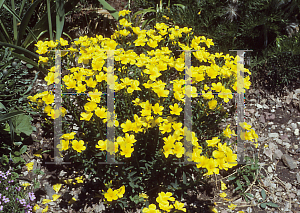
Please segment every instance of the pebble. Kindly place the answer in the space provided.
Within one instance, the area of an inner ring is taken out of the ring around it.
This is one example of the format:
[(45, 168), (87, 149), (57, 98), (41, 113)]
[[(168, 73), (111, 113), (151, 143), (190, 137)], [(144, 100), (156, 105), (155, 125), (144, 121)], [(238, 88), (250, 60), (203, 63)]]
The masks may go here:
[(294, 129), (298, 128), (297, 127), (297, 124), (295, 123), (291, 123), (291, 127)]
[(299, 136), (299, 129), (295, 129), (294, 134), (297, 136)]
[(292, 187), (293, 186), (289, 183), (286, 183), (285, 186), (287, 190), (290, 190)]
[(285, 155), (282, 155), (282, 159), (284, 164), (292, 170), (293, 169), (297, 168), (297, 164), (295, 160), (287, 154), (283, 154)]
[(279, 136), (279, 134), (277, 133), (269, 133), (268, 135), (269, 137), (273, 137), (278, 138)]
[(277, 149), (278, 150), (275, 150), (274, 154), (274, 158), (277, 159), (281, 160), (279, 159), (281, 159), (283, 154), (281, 150)]
[(296, 178), (299, 185), (300, 183), (300, 173), (299, 171), (296, 175)]

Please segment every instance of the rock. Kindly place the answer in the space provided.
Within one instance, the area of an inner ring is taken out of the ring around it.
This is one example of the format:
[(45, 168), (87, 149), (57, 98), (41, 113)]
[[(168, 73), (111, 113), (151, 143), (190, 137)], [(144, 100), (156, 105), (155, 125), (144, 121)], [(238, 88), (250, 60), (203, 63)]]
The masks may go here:
[(288, 202), (286, 202), (284, 209), (284, 211), (287, 211), (285, 212), (290, 211), (290, 205), (292, 205)]
[(267, 156), (272, 160), (273, 158), (273, 153), (271, 149), (269, 148), (265, 148), (263, 151), (263, 153)]
[(293, 186), (289, 183), (286, 183), (285, 186), (287, 190), (290, 190), (292, 187)]
[(278, 146), (272, 142), (269, 143), (269, 148), (273, 151), (277, 150), (278, 148)]
[(265, 103), (263, 106), (264, 109), (269, 109), (269, 108)]
[(279, 134), (277, 133), (268, 133), (268, 136), (271, 137), (278, 138), (279, 136)]
[(295, 129), (294, 134), (297, 136), (299, 136), (299, 129)]
[(59, 177), (63, 177), (67, 172), (66, 172), (62, 170), (61, 170), (59, 174)]
[(52, 186), (47, 183), (45, 183), (43, 188), (47, 195), (48, 195), (49, 199), (52, 199), (52, 197), (55, 193), (54, 188), (53, 190)]
[(291, 127), (294, 129), (298, 128), (297, 127), (297, 124), (295, 123), (291, 123)]
[(300, 149), (299, 147), (296, 151), (296, 153), (300, 153)]
[(272, 173), (273, 171), (271, 167), (269, 165), (267, 169), (269, 173)]
[(299, 171), (296, 175), (297, 182), (300, 184), (300, 173)]
[(266, 122), (264, 116), (262, 114), (259, 119), (259, 122), (264, 123)]
[(281, 160), (279, 159), (281, 159), (283, 154), (281, 150), (277, 149), (278, 150), (275, 150), (274, 154), (274, 158), (277, 159)]
[(297, 164), (295, 160), (287, 154), (283, 154), (285, 155), (282, 155), (282, 160), (284, 164), (288, 167), (290, 168), (288, 169), (293, 169), (297, 168)]
[(300, 93), (300, 89), (296, 89), (294, 92), (296, 95), (296, 93)]
[(256, 106), (259, 110), (260, 109), (264, 107), (263, 106), (257, 103)]

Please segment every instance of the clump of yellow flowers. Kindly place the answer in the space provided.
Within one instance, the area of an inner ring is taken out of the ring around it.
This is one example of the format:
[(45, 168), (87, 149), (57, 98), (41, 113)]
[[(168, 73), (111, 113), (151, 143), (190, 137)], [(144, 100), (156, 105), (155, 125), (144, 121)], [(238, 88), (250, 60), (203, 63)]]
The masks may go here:
[[(221, 53), (211, 53), (207, 49), (214, 45), (213, 41), (203, 36), (194, 35), (191, 28), (174, 26), (170, 26), (164, 23), (157, 23), (154, 28), (146, 30), (136, 26), (128, 20), (129, 11), (120, 11), (119, 27), (110, 38), (106, 38), (101, 35), (94, 37), (82, 36), (70, 44), (62, 38), (58, 41), (40, 41), (36, 44), (38, 48), (36, 52), (40, 54), (40, 62), (49, 66), (49, 72), (45, 79), (48, 85), (58, 83), (53, 58), (55, 48), (63, 50), (62, 60), (71, 58), (76, 59), (77, 66), (69, 68), (69, 73), (62, 78), (62, 89), (75, 94), (85, 93), (87, 98), (83, 106), (84, 111), (80, 112), (80, 121), (91, 122), (99, 121), (106, 125), (108, 118), (108, 110), (102, 97), (107, 88), (108, 76), (108, 51), (113, 51), (114, 75), (109, 84), (114, 86), (115, 97), (124, 97), (130, 101), (127, 107), (131, 110), (136, 109), (138, 113), (132, 113), (132, 119), (128, 119), (120, 124), (116, 113), (114, 123), (116, 128), (120, 129), (123, 134), (116, 137), (114, 143), (103, 138), (99, 139), (94, 148), (103, 151), (114, 152), (118, 155), (127, 158), (131, 157), (137, 143), (136, 134), (145, 133), (151, 128), (158, 127), (159, 131), (162, 136), (163, 144), (161, 151), (163, 157), (167, 158), (171, 155), (182, 158), (185, 153), (185, 148), (183, 143), (184, 129), (183, 121), (179, 119), (184, 113), (186, 87), (184, 77), (186, 51), (192, 51), (191, 82), (191, 97), (199, 102), (205, 108), (207, 115), (215, 110), (220, 110), (223, 102), (227, 103), (233, 97), (232, 92), (243, 92), (251, 85), (249, 79), (250, 72), (246, 67), (243, 71), (249, 75), (244, 78), (237, 80), (237, 75), (239, 56), (235, 57)], [(192, 132), (192, 151), (189, 155), (189, 160), (195, 162), (197, 167), (206, 169), (205, 175), (219, 174), (220, 169), (227, 170), (237, 165), (237, 156), (229, 145), (221, 141), (221, 137), (212, 137), (199, 141), (196, 133)], [(66, 109), (62, 107), (60, 112), (54, 112), (54, 95), (50, 92), (46, 91), (27, 98), (32, 102), (45, 102), (44, 112), (54, 120), (60, 115), (64, 116), (68, 113)], [(85, 152), (88, 142), (75, 138), (76, 132), (63, 134), (61, 142), (57, 147), (62, 151), (67, 151), (71, 148), (80, 154)], [(159, 200), (160, 208), (167, 211), (172, 207), (166, 203), (173, 200), (169, 195), (161, 194)], [(257, 136), (245, 122), (242, 127), (248, 131), (242, 135), (248, 140), (256, 140)], [(117, 198), (119, 194), (111, 190), (105, 195), (109, 201)], [(229, 138), (236, 133), (227, 126), (222, 135)], [(144, 208), (144, 212), (155, 212), (156, 207), (151, 204), (148, 211)], [(210, 157), (204, 150), (204, 146), (212, 151)], [(181, 211), (181, 204), (175, 202), (174, 207)], [(237, 91), (238, 84), (243, 85), (241, 91)], [(166, 104), (166, 100), (170, 100), (172, 104)]]

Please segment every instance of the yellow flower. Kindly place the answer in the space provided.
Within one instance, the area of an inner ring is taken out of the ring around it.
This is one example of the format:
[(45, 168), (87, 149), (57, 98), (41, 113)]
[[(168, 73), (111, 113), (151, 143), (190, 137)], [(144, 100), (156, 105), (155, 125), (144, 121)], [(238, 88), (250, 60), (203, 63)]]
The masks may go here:
[(212, 146), (213, 147), (217, 146), (217, 145), (220, 141), (221, 140), (217, 138), (219, 137), (213, 137), (212, 140), (206, 140), (206, 141), (208, 145), (208, 146)]
[(60, 45), (63, 46), (67, 46), (68, 45), (68, 41), (63, 39), (64, 38), (60, 38)]
[(33, 212), (36, 212), (36, 210), (40, 209), (40, 208), (36, 203), (35, 206), (33, 208)]
[(171, 114), (180, 115), (180, 113), (182, 110), (183, 109), (179, 107), (177, 103), (175, 103), (172, 107), (172, 105), (168, 107), (172, 110), (170, 112)]
[(118, 198), (118, 191), (114, 190), (113, 191), (110, 187), (108, 190), (104, 195), (105, 199), (107, 199), (107, 201), (111, 201), (119, 199)]
[(83, 183), (83, 179), (82, 181), (83, 177), (84, 176), (82, 176), (74, 178), (76, 179), (77, 183)]
[(119, 11), (119, 16), (124, 16), (130, 13), (132, 11), (128, 10), (121, 10), (123, 11)]
[(52, 202), (52, 200), (48, 199), (43, 199), (42, 204), (46, 204), (47, 203)]
[(28, 163), (27, 162), (26, 166), (28, 170), (29, 171), (33, 170), (33, 167), (34, 163), (32, 162)]
[(49, 105), (53, 103), (54, 103), (54, 95), (50, 94), (43, 96), (42, 99), (47, 105)]
[(26, 190), (27, 186), (32, 185), (28, 183), (23, 183), (22, 186), (24, 186), (24, 190)]
[(124, 18), (120, 20), (119, 21), (120, 25), (125, 26), (123, 27), (128, 27), (132, 25), (133, 24), (129, 22)]
[(185, 212), (186, 212), (186, 208), (183, 208), (184, 205), (185, 204), (177, 201), (176, 200), (174, 205), (175, 209)]
[(53, 188), (56, 193), (58, 193), (61, 188), (62, 184), (58, 184), (60, 183), (53, 185)]
[(156, 209), (156, 205), (155, 204), (151, 204), (150, 203), (149, 208), (145, 208), (147, 207), (143, 208), (142, 212), (145, 213), (159, 213), (160, 211)]
[(118, 189), (116, 190), (117, 192), (117, 196), (120, 198), (122, 198), (125, 192), (125, 186), (124, 185), (122, 186)]
[(58, 44), (58, 42), (55, 42), (51, 40), (47, 42), (48, 47), (53, 48), (55, 48)]
[(38, 62), (40, 65), (40, 62), (45, 63), (49, 62), (48, 61), (48, 57), (39, 56), (39, 61)]
[(54, 194), (53, 196), (52, 194), (53, 201), (56, 201), (61, 195)]
[(221, 182), (221, 190), (226, 190), (227, 189), (226, 185), (222, 180)]
[(228, 195), (224, 192), (222, 193), (220, 193), (219, 196), (223, 198), (227, 196)]
[(228, 204), (228, 208), (232, 210), (234, 210), (235, 209), (237, 205), (233, 204), (229, 205)]
[(87, 148), (84, 146), (84, 141), (83, 140), (77, 141), (78, 140), (73, 140), (72, 143), (72, 148), (78, 152), (80, 153), (81, 152)]
[(215, 109), (217, 105), (217, 102), (214, 98), (212, 101), (211, 99), (208, 103), (210, 109), (213, 110)]
[(57, 147), (59, 150), (60, 151), (66, 150), (69, 149), (69, 140), (61, 140), (61, 143), (57, 145)]
[(74, 203), (75, 203), (76, 199), (73, 197), (69, 200), (68, 204), (70, 205)]
[(48, 211), (48, 204), (45, 209), (42, 210), (42, 213), (44, 213)]

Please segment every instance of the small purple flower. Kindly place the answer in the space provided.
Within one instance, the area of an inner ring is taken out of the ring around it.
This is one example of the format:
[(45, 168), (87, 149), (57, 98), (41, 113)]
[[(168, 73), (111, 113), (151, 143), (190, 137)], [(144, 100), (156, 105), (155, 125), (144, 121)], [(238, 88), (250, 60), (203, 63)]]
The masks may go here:
[(12, 180), (8, 181), (8, 183), (13, 183), (14, 181), (15, 180)]
[(29, 197), (31, 201), (34, 201), (36, 198), (33, 192), (29, 192)]
[(2, 211), (3, 210), (3, 206), (0, 206), (0, 211)]
[(5, 198), (5, 196), (3, 196), (3, 199), (2, 199), (4, 203), (8, 203), (10, 201), (9, 198)]
[(8, 187), (4, 188), (7, 190), (8, 190)]
[(21, 190), (21, 187), (16, 187), (16, 190), (19, 191)]
[(19, 199), (20, 204), (25, 205), (26, 203), (25, 199), (21, 199), (20, 201)]
[(6, 172), (6, 174), (7, 176), (11, 174), (9, 170)]
[(29, 203), (28, 205), (27, 203), (26, 208), (28, 208), (28, 210), (32, 210), (32, 208)]

